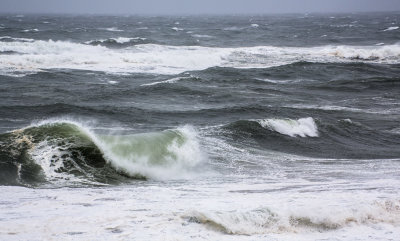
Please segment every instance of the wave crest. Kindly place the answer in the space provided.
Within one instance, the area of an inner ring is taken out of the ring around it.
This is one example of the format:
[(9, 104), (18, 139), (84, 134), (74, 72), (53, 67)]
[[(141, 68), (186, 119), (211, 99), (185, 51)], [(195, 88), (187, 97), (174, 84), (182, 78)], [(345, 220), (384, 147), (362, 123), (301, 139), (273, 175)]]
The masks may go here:
[[(305, 61), (310, 62), (367, 62), (393, 64), (400, 64), (400, 45), (374, 46), (332, 46), (310, 47), (279, 47), (269, 46), (226, 48), (191, 46), (172, 46), (152, 44), (143, 44), (147, 40), (132, 38), (113, 38), (102, 40), (90, 41), (84, 44), (61, 41), (21, 40), (10, 38), (0, 42), (0, 52), (13, 51), (21, 54), (13, 56), (0, 56), (0, 74), (11, 75), (16, 72), (32, 73), (47, 69), (55, 69), (62, 68), (109, 72), (114, 73), (142, 73), (177, 74), (187, 71), (201, 70), (216, 66), (238, 68), (267, 68)], [(113, 46), (118, 48), (107, 48)], [(122, 52), (121, 47), (125, 47)]]
[(263, 127), (280, 133), (286, 135), (293, 137), (297, 136), (304, 137), (318, 137), (318, 128), (313, 118), (309, 117), (305, 118), (301, 118), (297, 120), (289, 119), (269, 119), (259, 120), (258, 123)]

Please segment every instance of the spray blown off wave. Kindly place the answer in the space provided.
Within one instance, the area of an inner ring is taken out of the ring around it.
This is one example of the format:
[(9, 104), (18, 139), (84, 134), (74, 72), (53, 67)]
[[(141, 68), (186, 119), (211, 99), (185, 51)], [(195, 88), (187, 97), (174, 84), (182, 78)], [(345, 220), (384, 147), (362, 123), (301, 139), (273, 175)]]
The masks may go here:
[[(177, 74), (186, 71), (201, 70), (217, 66), (239, 68), (265, 68), (283, 65), (301, 61), (316, 62), (338, 62), (361, 61), (394, 64), (400, 62), (400, 45), (374, 46), (338, 46), (306, 47), (280, 47), (266, 46), (231, 48), (218, 48), (194, 46), (173, 46), (150, 44), (141, 44), (144, 39), (112, 38), (98, 41), (88, 41), (91, 45), (61, 41), (45, 41), (41, 40), (29, 41), (21, 41), (17, 39), (13, 41), (4, 41), (0, 42), (0, 52), (8, 52), (19, 53), (15, 55), (0, 55), (0, 73), (4, 75), (12, 75), (16, 72), (29, 73), (36, 72), (46, 69), (54, 69), (61, 68), (100, 71), (115, 73), (142, 73)], [(106, 48), (115, 45), (127, 48), (119, 49)], [(7, 40), (14, 39), (7, 36)]]
[(197, 138), (195, 130), (189, 126), (159, 132), (129, 135), (102, 135), (96, 134), (88, 128), (76, 122), (50, 121), (1, 135), (1, 177), (0, 182), (5, 184), (26, 185), (43, 182), (64, 182), (105, 183), (116, 183), (132, 178), (171, 179), (191, 177), (191, 171), (201, 163), (203, 157)]

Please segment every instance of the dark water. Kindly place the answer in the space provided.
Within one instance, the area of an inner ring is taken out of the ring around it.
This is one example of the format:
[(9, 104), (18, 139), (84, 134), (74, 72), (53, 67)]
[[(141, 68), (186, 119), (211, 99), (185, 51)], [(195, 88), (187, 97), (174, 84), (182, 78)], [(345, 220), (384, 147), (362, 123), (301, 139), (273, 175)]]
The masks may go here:
[[(236, 172), (227, 165), (242, 158), (229, 156), (230, 151), (210, 142), (207, 138), (215, 138), (232, 147), (263, 153), (273, 152), (309, 158), (363, 160), (400, 158), (400, 44), (400, 15), (396, 13), (379, 14), (240, 16), (152, 17), (126, 16), (22, 16), (4, 15), (0, 17), (0, 181), (2, 185), (34, 185), (53, 180), (43, 170), (43, 164), (54, 168), (53, 172), (64, 173), (96, 182), (116, 184), (138, 178), (155, 178), (159, 174), (118, 164), (123, 159), (135, 163), (142, 157), (149, 166), (177, 165), (184, 170), (196, 168), (197, 159), (188, 167), (186, 158), (205, 154), (207, 168), (224, 173)], [(263, 164), (256, 163), (248, 169), (264, 169)], [(169, 149), (178, 140), (179, 151)], [(194, 141), (195, 151), (184, 145)]]

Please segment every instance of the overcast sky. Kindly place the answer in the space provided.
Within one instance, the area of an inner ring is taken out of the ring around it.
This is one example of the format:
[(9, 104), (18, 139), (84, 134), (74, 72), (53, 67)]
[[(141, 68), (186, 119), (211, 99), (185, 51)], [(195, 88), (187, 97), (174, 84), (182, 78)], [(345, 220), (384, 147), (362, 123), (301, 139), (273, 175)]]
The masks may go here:
[(141, 1), (137, 0), (0, 0), (0, 12), (23, 13), (75, 13), (82, 14), (86, 13), (95, 14), (233, 14), (276, 13), (294, 13), (317, 12), (354, 12), (377, 11), (400, 11), (400, 0), (145, 0)]

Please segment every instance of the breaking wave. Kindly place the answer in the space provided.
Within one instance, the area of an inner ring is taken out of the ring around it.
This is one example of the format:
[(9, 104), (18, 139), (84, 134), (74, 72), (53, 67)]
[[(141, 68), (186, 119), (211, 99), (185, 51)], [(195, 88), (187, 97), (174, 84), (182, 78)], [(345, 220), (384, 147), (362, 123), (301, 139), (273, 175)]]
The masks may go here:
[(297, 136), (304, 137), (318, 137), (318, 129), (316, 124), (313, 118), (309, 117), (307, 118), (301, 118), (297, 120), (287, 119), (269, 119), (259, 120), (260, 125), (264, 127), (280, 133), (286, 135), (293, 137)]
[[(277, 118), (241, 120), (233, 122), (222, 127), (225, 131), (225, 136), (242, 145), (249, 142), (253, 146), (257, 146), (263, 149), (311, 157), (325, 158), (329, 158), (333, 156), (337, 158), (368, 158), (372, 159), (383, 158), (397, 158), (399, 152), (393, 152), (399, 144), (399, 136), (395, 132), (376, 130), (362, 123), (348, 119), (315, 119), (310, 117), (295, 119)], [(373, 135), (374, 139), (370, 139), (371, 135)]]
[(382, 30), (385, 31), (391, 31), (399, 29), (399, 26), (394, 26), (390, 27), (386, 28), (388, 29)]
[(322, 232), (357, 225), (369, 225), (379, 223), (385, 223), (398, 226), (400, 223), (400, 202), (397, 200), (388, 200), (386, 201), (379, 201), (369, 204), (358, 204), (357, 207), (349, 207), (337, 208), (334, 210), (328, 210), (324, 208), (315, 207), (315, 209), (307, 208), (303, 208), (303, 210), (272, 210), (266, 207), (257, 209), (244, 211), (207, 212), (193, 211), (192, 213), (182, 216), (190, 223), (196, 223), (208, 226), (213, 229), (227, 234), (246, 235), (291, 232)]
[(8, 133), (0, 135), (1, 176), (0, 184), (29, 185), (45, 182), (66, 184), (65, 182), (70, 184), (75, 182), (84, 183), (115, 183), (133, 178), (147, 178), (156, 180), (190, 178), (194, 175), (192, 171), (203, 161), (203, 155), (197, 137), (197, 133), (191, 126), (187, 126), (158, 132), (127, 135), (108, 135), (96, 134), (89, 128), (77, 122), (76, 121), (47, 121)]
[(109, 47), (126, 47), (135, 45), (139, 44), (143, 44), (148, 43), (147, 39), (145, 38), (136, 37), (132, 38), (124, 37), (117, 37), (119, 38), (115, 38), (103, 39), (86, 41), (85, 44), (94, 45), (99, 45)]
[[(143, 44), (145, 40), (141, 38), (113, 38), (102, 40), (90, 41), (84, 44), (61, 41), (25, 40), (8, 37), (0, 41), (0, 52), (13, 51), (22, 54), (14, 56), (0, 56), (0, 74), (11, 75), (16, 72), (25, 72), (30, 73), (48, 69), (57, 69), (61, 68), (111, 72), (112, 73), (142, 73), (177, 74), (187, 71), (201, 70), (216, 66), (238, 68), (266, 68), (294, 63), (299, 61), (318, 62), (367, 62), (393, 64), (400, 63), (400, 45), (370, 46), (336, 46), (306, 47), (282, 47), (264, 46), (252, 47), (224, 48), (193, 46), (172, 46), (152, 44)], [(107, 48), (112, 46), (123, 47), (125, 48)]]

